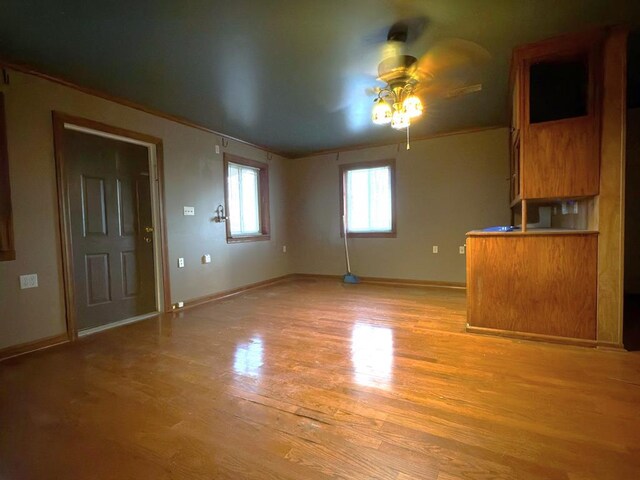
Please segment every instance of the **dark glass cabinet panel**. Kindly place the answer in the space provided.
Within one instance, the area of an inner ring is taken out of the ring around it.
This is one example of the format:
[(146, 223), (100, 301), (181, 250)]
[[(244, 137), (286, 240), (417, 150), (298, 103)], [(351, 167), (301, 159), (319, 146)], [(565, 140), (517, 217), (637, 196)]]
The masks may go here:
[(589, 68), (587, 56), (562, 60), (543, 61), (531, 64), (530, 69), (530, 87), (529, 91), (530, 119), (531, 124), (584, 116), (588, 114), (589, 84)]

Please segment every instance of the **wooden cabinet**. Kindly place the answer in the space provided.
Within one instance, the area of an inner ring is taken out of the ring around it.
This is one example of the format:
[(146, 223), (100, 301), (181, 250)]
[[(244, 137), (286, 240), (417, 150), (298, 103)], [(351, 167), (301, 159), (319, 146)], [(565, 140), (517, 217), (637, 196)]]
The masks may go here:
[(548, 199), (573, 198), (598, 195), (599, 188), (600, 128), (602, 68), (602, 46), (604, 35), (603, 31), (592, 31), (587, 33), (575, 34), (517, 48), (513, 54), (511, 80), (512, 102), (512, 131), (511, 154), (512, 185), (511, 190), (512, 202), (521, 199)]
[(467, 269), (468, 331), (487, 329), (493, 333), (516, 332), (551, 337), (562, 337), (585, 340), (596, 340), (597, 233), (534, 233), (526, 234), (518, 233), (490, 234), (482, 233), (469, 233), (467, 240)]

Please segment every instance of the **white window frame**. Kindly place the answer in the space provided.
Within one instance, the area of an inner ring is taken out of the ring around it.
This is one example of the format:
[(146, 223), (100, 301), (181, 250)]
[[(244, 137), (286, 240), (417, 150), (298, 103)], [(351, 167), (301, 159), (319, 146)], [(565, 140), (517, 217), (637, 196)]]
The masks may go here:
[[(396, 223), (395, 178), (395, 159), (347, 164), (340, 165), (340, 190), (341, 194), (340, 203), (340, 221), (341, 235), (343, 235), (344, 229), (343, 220), (343, 216), (348, 214), (345, 205), (348, 209), (347, 200), (347, 177), (349, 172), (356, 170), (369, 170), (384, 167), (388, 168), (389, 172), (391, 195), (391, 228), (387, 230), (353, 231), (349, 230), (348, 237), (375, 238), (393, 238), (397, 237)], [(348, 221), (347, 222), (347, 228), (349, 228)]]

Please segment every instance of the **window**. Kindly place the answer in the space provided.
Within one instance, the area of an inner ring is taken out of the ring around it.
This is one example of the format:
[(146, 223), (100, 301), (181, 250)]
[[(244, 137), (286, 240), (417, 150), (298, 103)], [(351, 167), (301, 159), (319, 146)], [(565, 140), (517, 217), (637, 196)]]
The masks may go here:
[[(346, 216), (348, 233), (350, 237), (396, 237), (395, 208), (395, 160), (390, 160), (340, 165), (340, 189), (342, 193), (340, 215), (341, 219), (346, 206)], [(341, 232), (345, 229), (341, 221)]]
[(262, 240), (270, 240), (269, 229), (269, 200), (268, 165), (262, 163), (228, 154), (225, 154), (224, 161), (226, 210), (228, 218), (226, 225), (228, 243)]
[(9, 173), (8, 154), (6, 132), (6, 122), (4, 104), (4, 95), (0, 91), (0, 261), (15, 260), (15, 254), (13, 234), (11, 198)]

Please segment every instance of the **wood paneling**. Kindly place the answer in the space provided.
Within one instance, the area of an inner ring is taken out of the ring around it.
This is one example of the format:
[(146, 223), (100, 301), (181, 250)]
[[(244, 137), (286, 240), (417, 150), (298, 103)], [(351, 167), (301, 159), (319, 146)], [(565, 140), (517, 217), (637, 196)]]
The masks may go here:
[(564, 120), (530, 125), (521, 145), (523, 160), (522, 165), (523, 197), (530, 199), (544, 199), (598, 195), (599, 184), (599, 125), (588, 116)]
[(599, 235), (598, 268), (598, 340), (616, 345), (622, 345), (624, 244), (624, 169), (626, 149), (626, 71), (628, 30), (624, 28), (615, 28), (604, 45), (604, 85), (600, 187), (598, 206)]
[(465, 334), (465, 299), (463, 291), (448, 289), (400, 288), (374, 285), (344, 285), (334, 280), (304, 279), (277, 285), (82, 338), (79, 342), (0, 363), (0, 469), (7, 479), (256, 479), (503, 480), (634, 479), (640, 469), (640, 432), (638, 375), (640, 356)]
[[(521, 70), (522, 91), (520, 123), (522, 127), (520, 147), (522, 158), (521, 170), (522, 184), (522, 198), (537, 199), (567, 198), (598, 195), (599, 185), (601, 90), (600, 86), (602, 74), (601, 45), (605, 30), (594, 30), (581, 33), (564, 36), (517, 48), (514, 52), (515, 68)], [(541, 60), (556, 60), (582, 53), (588, 57), (588, 71), (587, 114), (583, 116), (534, 124), (530, 124), (530, 65)]]
[(596, 339), (596, 294), (597, 234), (580, 235), (490, 236), (467, 237), (468, 301), (468, 322), (470, 326), (592, 340)]
[(15, 260), (15, 253), (13, 227), (9, 168), (8, 149), (6, 131), (6, 122), (4, 100), (4, 93), (0, 91), (0, 261), (4, 261)]

